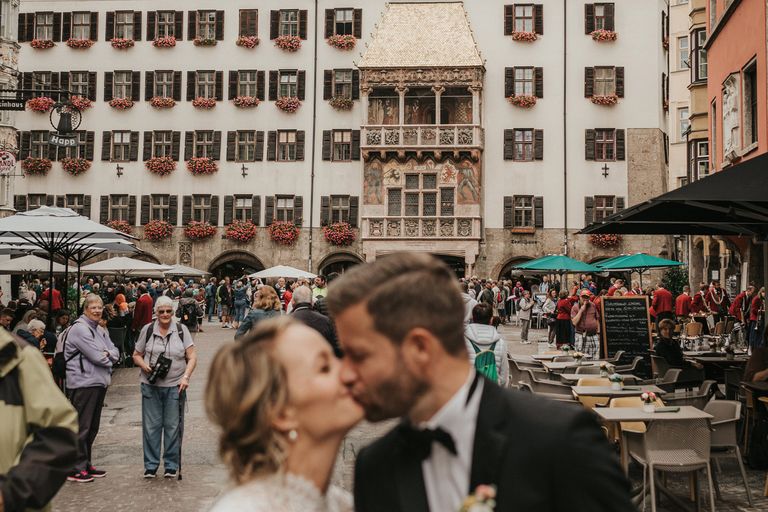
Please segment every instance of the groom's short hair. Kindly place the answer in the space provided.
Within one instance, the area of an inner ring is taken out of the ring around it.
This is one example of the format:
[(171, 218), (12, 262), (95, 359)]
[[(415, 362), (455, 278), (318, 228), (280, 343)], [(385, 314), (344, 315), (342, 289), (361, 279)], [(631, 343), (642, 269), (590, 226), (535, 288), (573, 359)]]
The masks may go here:
[(356, 266), (330, 285), (327, 302), (331, 315), (337, 315), (357, 304), (366, 303), (366, 309), (373, 319), (375, 329), (396, 344), (400, 344), (410, 330), (419, 327), (426, 329), (440, 340), (446, 352), (456, 355), (466, 352), (463, 334), (464, 307), (455, 275), (444, 263), (429, 254), (415, 253), (397, 253), (379, 258), (373, 262)]

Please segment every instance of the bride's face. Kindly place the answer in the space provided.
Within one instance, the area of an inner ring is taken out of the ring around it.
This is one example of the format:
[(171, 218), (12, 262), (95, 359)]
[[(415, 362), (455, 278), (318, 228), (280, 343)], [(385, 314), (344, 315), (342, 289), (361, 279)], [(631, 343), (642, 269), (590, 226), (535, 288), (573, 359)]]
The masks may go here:
[(278, 340), (275, 346), (274, 355), (286, 370), (288, 385), (289, 402), (287, 415), (296, 422), (298, 434), (319, 440), (345, 433), (363, 418), (363, 410), (353, 399), (349, 391), (341, 382), (339, 375), (341, 363), (334, 355), (329, 344), (317, 331), (303, 325), (295, 325), (288, 328)]

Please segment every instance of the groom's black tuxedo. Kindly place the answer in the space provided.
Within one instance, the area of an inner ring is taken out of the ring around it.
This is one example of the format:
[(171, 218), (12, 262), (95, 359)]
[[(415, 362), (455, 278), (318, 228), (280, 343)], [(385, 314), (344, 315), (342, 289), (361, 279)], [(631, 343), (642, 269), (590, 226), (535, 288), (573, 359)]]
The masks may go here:
[[(543, 512), (627, 512), (636, 510), (629, 500), (629, 485), (594, 415), (579, 406), (570, 406), (504, 389), (486, 380), (484, 384), (477, 419), (468, 496), (480, 484), (492, 484), (498, 486), (496, 511)], [(402, 428), (395, 429), (360, 452), (356, 463), (354, 489), (356, 512), (424, 512), (429, 510), (420, 460), (412, 450), (407, 450)], [(431, 512), (457, 512), (453, 511), (432, 510)]]

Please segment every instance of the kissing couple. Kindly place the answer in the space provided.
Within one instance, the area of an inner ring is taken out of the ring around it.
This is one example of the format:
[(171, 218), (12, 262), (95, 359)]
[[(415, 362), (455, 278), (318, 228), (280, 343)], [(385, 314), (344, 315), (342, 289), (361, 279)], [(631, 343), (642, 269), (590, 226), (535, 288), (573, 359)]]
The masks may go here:
[[(214, 359), (206, 391), (206, 405), (210, 418), (221, 428), (220, 453), (237, 485), (218, 500), (212, 511), (267, 512), (449, 512), (472, 511), (628, 512), (634, 509), (629, 498), (629, 485), (594, 415), (582, 407), (566, 405), (505, 389), (478, 375), (469, 362), (463, 334), (464, 307), (456, 277), (442, 262), (427, 254), (404, 253), (387, 256), (353, 268), (331, 284), (327, 300), (345, 356), (340, 360), (334, 357), (332, 348), (315, 330), (286, 319), (262, 323), (244, 339), (223, 348)], [(355, 466), (354, 497), (330, 483), (334, 466), (343, 437), (363, 418), (373, 422), (399, 417), (403, 420), (386, 435), (360, 451)]]

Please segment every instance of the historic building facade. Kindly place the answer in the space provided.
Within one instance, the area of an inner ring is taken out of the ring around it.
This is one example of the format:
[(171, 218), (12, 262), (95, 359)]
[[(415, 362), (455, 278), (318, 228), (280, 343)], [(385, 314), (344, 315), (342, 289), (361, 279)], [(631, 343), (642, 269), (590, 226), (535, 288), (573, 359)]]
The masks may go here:
[[(28, 176), (16, 182), (15, 207), (23, 210), (47, 203), (68, 206), (103, 222), (125, 221), (140, 238), (142, 248), (158, 260), (231, 273), (282, 263), (325, 272), (394, 251), (415, 250), (437, 253), (460, 272), (497, 277), (521, 260), (564, 251), (590, 261), (621, 252), (641, 251), (671, 256), (671, 242), (661, 237), (626, 237), (622, 240), (594, 240), (575, 233), (588, 223), (666, 191), (668, 182), (667, 154), (669, 10), (666, 0), (602, 2), (422, 2), (267, 0), (258, 3), (191, 0), (182, 11), (162, 10), (147, 0), (103, 2), (79, 0), (68, 3), (27, 0), (18, 19), (24, 87), (63, 89), (77, 96), (84, 113), (76, 149), (56, 148), (48, 144), (48, 116), (30, 110), (19, 116), (19, 154)], [(340, 221), (349, 223), (357, 237), (350, 245), (333, 245), (322, 228)], [(275, 223), (294, 223), (300, 231), (292, 246), (273, 241)], [(189, 227), (193, 221), (211, 223), (216, 234), (200, 240)], [(257, 227), (233, 233), (226, 228), (236, 221), (251, 222)], [(169, 222), (171, 235), (163, 239), (155, 221)]]

